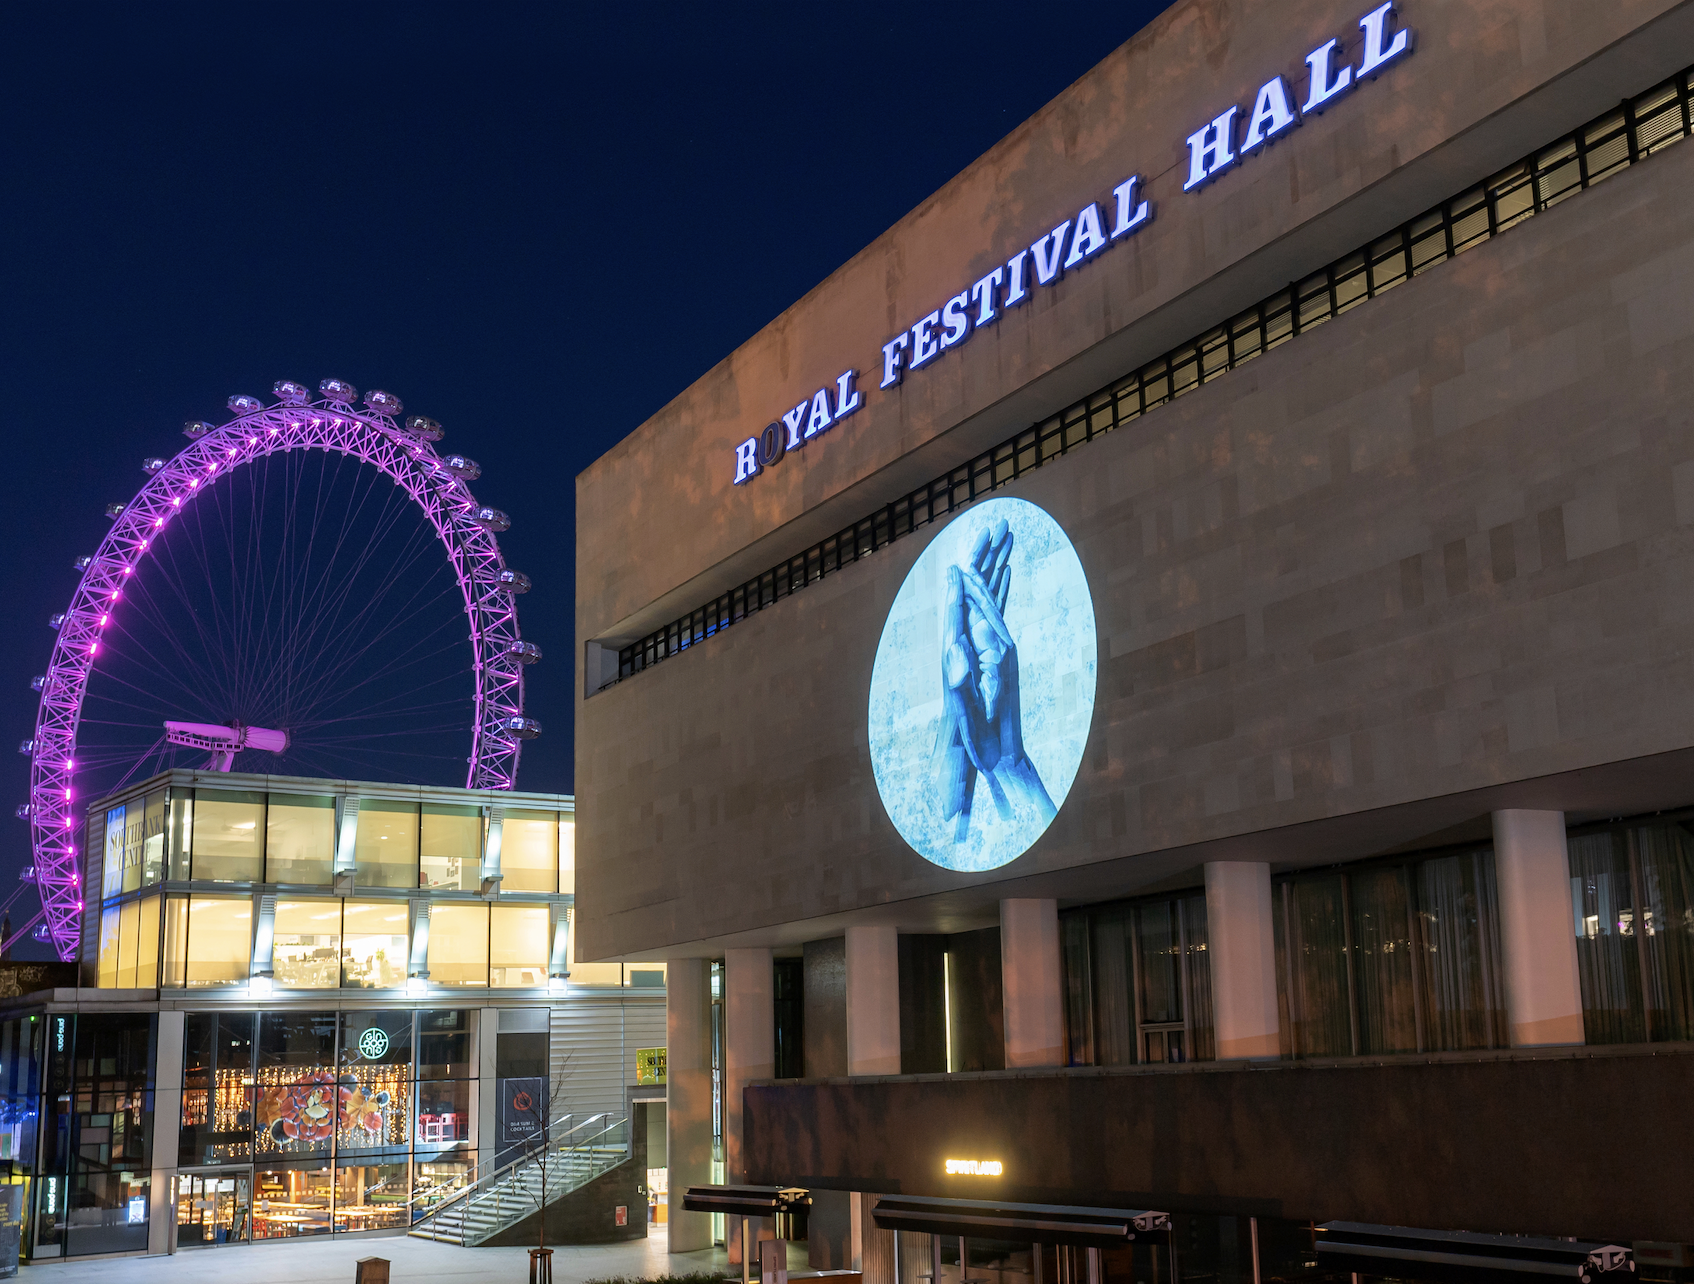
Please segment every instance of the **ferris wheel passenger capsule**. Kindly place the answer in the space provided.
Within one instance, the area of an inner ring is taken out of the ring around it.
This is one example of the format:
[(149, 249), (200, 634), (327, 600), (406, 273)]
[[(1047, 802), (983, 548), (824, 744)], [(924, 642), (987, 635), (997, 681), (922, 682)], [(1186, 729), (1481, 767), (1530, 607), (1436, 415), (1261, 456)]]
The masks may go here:
[(515, 596), (527, 593), (531, 587), (531, 579), (522, 573), (511, 570), (503, 570), (496, 576), (496, 583), (505, 591)]
[(309, 389), (298, 383), (288, 380), (279, 380), (273, 386), (273, 395), (277, 397), (280, 404), (290, 406), (301, 406), (309, 403), (311, 395)]
[(442, 465), (447, 472), (459, 479), (469, 481), (478, 479), (481, 475), (480, 465), (476, 461), (461, 455), (449, 455), (442, 460)]
[(117, 502), (106, 505), (105, 514), (108, 519), (115, 519), (120, 516), (125, 511), (126, 505), (120, 502)]
[(31, 813), (31, 804), (26, 803), (18, 806), (15, 810), (15, 815), (20, 819), (28, 819)]
[(58, 630), (62, 625), (66, 617), (64, 613), (57, 613), (49, 617), (48, 625), (51, 629)]
[(32, 739), (23, 740), (19, 745), (18, 752), (22, 755), (28, 756), (34, 753), (35, 741)]
[(408, 433), (423, 440), (436, 441), (443, 437), (444, 431), (438, 422), (425, 416), (409, 416), (404, 423)]
[(258, 398), (242, 394), (238, 394), (230, 397), (226, 403), (229, 410), (239, 417), (258, 412), (264, 408), (263, 404)]
[(472, 510), (471, 520), (485, 530), (496, 533), (503, 532), (510, 528), (510, 519), (504, 512), (489, 506), (483, 506)]
[(47, 942), (51, 940), (49, 928), (47, 924), (41, 924), (32, 931), (32, 940), (39, 942)]
[(539, 721), (532, 718), (520, 716), (514, 716), (502, 720), (500, 726), (505, 730), (519, 739), (533, 739), (542, 734), (542, 727)]
[(46, 679), (45, 675), (37, 675), (31, 679), (31, 689), (38, 693), (44, 691), (46, 684)]
[(197, 439), (215, 431), (215, 425), (204, 421), (186, 421), (183, 430), (184, 434), (192, 439)]
[(351, 383), (335, 378), (326, 378), (320, 382), (318, 389), (320, 396), (333, 403), (350, 406), (357, 400), (358, 394), (357, 390)]
[(86, 571), (93, 563), (93, 557), (85, 555), (77, 558), (73, 564), (75, 569), (80, 572)]
[(538, 644), (530, 641), (515, 640), (508, 645), (505, 654), (509, 657), (514, 658), (524, 665), (530, 665), (542, 660), (542, 651)]
[(141, 467), (143, 472), (149, 475), (154, 475), (163, 470), (167, 463), (163, 458), (155, 457), (150, 457), (143, 460)]
[(379, 390), (371, 390), (364, 398), (365, 404), (373, 413), (391, 418), (398, 416), (403, 408), (401, 400), (393, 394)]

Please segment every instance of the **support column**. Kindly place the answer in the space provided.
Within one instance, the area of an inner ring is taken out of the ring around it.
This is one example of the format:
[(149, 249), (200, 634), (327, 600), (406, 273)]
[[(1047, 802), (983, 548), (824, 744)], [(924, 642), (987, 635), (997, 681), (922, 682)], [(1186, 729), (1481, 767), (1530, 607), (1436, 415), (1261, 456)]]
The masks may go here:
[(152, 1158), (149, 1198), (148, 1255), (160, 1255), (175, 1252), (175, 1202), (173, 1185), (178, 1172), (184, 1049), (184, 1012), (163, 1009), (159, 1014), (157, 1027)]
[(1062, 1065), (1064, 1058), (1063, 1035), (1063, 983), (1056, 899), (1008, 899), (1000, 901), (1005, 1065), (1007, 1069)]
[(667, 1107), (666, 1114), (668, 1183), (667, 1205), (669, 1251), (675, 1253), (711, 1248), (711, 1214), (682, 1211), (682, 1203), (687, 1187), (712, 1183), (712, 1059), (710, 1023), (709, 962), (703, 959), (668, 959), (666, 970)]
[(743, 1090), (748, 1082), (774, 1077), (774, 994), (772, 953), (769, 948), (728, 949), (725, 954), (723, 1136), (726, 1179), (731, 1184), (745, 1181), (743, 1146)]
[(898, 955), (898, 939), (895, 927), (862, 926), (845, 929), (847, 1068), (849, 1076), (898, 1075), (901, 1069)]
[(1573, 924), (1569, 865), (1563, 812), (1507, 810), (1493, 812), (1494, 854), (1502, 941), (1506, 1012), (1511, 1045), (1517, 1047), (1580, 1044), (1586, 1040)]
[(499, 1094), (497, 1081), (499, 1009), (486, 1007), (479, 1010), (477, 1025), (477, 1043), (479, 1071), (475, 1112), (477, 1119), (476, 1143), (479, 1161), (492, 1164), (499, 1150)]
[(1208, 953), (1210, 962), (1216, 1053), (1218, 1060), (1278, 1058), (1280, 1042), (1270, 868), (1265, 862), (1211, 862), (1204, 866)]

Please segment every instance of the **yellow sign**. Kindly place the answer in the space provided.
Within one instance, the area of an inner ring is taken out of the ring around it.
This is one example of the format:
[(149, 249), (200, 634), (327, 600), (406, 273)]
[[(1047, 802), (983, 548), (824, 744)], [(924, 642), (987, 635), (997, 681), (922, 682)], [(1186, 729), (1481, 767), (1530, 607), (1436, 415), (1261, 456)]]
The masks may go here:
[(636, 1053), (637, 1069), (637, 1083), (641, 1085), (652, 1085), (665, 1084), (667, 1067), (666, 1048), (665, 1047), (638, 1049)]
[(946, 1159), (945, 1164), (946, 1173), (952, 1175), (999, 1176), (1003, 1174), (1003, 1164), (996, 1160), (983, 1161), (958, 1159)]

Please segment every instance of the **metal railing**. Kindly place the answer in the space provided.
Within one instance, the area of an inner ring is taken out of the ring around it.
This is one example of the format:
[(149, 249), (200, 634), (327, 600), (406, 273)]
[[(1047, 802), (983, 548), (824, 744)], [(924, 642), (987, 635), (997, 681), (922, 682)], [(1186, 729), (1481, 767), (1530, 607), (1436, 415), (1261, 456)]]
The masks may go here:
[(619, 650), (618, 675), (601, 690), (699, 644), (729, 626), (1076, 448), (1128, 423), (1518, 224), (1690, 135), (1692, 67), (1529, 155), (1491, 177), (1085, 398), (696, 609)]
[[(459, 1214), (462, 1228), (468, 1230), (472, 1212), (491, 1209), (496, 1227), (531, 1213), (625, 1161), (630, 1151), (629, 1120), (619, 1119), (573, 1141), (569, 1138), (596, 1123), (613, 1117), (603, 1112), (556, 1131), (550, 1127), (546, 1147), (534, 1146), (518, 1159), (503, 1165), (478, 1164), (468, 1179), (453, 1192), (413, 1214), (412, 1233), (436, 1235), (441, 1214), (452, 1209)], [(545, 1163), (545, 1180), (536, 1188), (527, 1179), (532, 1173), (541, 1173)], [(414, 1204), (430, 1195), (427, 1191), (414, 1197)], [(575, 1116), (565, 1116), (561, 1125)]]

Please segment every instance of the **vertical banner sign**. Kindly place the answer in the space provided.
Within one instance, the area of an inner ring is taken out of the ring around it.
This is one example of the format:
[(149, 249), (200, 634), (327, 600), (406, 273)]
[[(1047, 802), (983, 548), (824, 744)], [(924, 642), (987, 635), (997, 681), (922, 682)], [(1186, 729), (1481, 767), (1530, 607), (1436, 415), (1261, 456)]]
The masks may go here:
[(548, 1078), (544, 1077), (508, 1077), (499, 1081), (500, 1125), (500, 1141), (502, 1145), (525, 1143), (541, 1135), (547, 1123), (548, 1097)]

